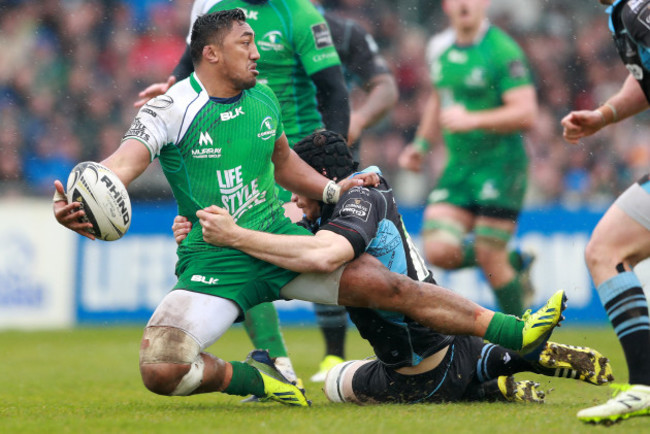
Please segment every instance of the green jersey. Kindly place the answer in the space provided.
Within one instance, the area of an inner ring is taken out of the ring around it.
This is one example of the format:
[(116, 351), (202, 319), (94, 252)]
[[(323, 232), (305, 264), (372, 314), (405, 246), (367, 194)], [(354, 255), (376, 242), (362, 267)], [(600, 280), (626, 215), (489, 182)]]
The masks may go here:
[[(461, 46), (455, 43), (455, 35), (452, 31), (444, 32), (433, 39), (429, 48), (429, 55), (431, 63), (431, 78), (439, 96), (441, 108), (459, 104), (463, 106), (469, 111), (493, 109), (502, 105), (503, 94), (509, 90), (520, 86), (532, 84), (531, 76), (524, 54), (518, 45), (506, 34), (498, 28), (486, 23), (474, 44), (467, 46)], [(458, 158), (460, 163), (466, 164), (472, 161), (480, 162), (488, 158), (526, 158), (521, 133), (517, 132), (506, 134), (496, 133), (480, 130), (458, 133), (443, 130), (443, 136), (451, 165)]]
[(341, 64), (325, 19), (308, 0), (273, 0), (260, 4), (254, 4), (239, 0), (200, 0), (195, 2), (192, 14), (193, 20), (200, 14), (235, 8), (240, 8), (245, 12), (248, 23), (255, 32), (256, 44), (261, 56), (258, 62), (258, 81), (268, 85), (276, 95), (281, 105), (285, 132), (291, 145), (318, 129), (323, 128), (322, 119), (317, 106), (316, 89), (310, 78), (313, 74), (329, 67)]
[[(196, 223), (196, 210), (215, 204), (228, 210), (240, 226), (256, 230), (264, 230), (275, 221), (283, 217), (283, 211), (275, 196), (274, 167), (271, 160), (275, 142), (283, 133), (282, 119), (278, 102), (273, 93), (267, 86), (259, 84), (236, 97), (228, 99), (210, 98), (194, 73), (171, 88), (168, 93), (151, 100), (142, 108), (125, 137), (138, 139), (148, 147), (153, 158), (158, 157), (178, 205), (179, 214)], [(213, 247), (203, 242), (200, 225), (196, 224), (183, 246), (200, 244), (203, 249)]]
[(166, 93), (151, 100), (141, 109), (125, 136), (141, 141), (149, 150), (152, 158), (158, 158), (178, 204), (178, 213), (193, 222), (193, 228), (177, 250), (179, 259), (176, 265), (177, 283), (175, 287), (214, 295), (233, 300), (245, 311), (258, 303), (279, 299), (279, 290), (295, 277), (296, 273), (253, 258), (233, 248), (212, 246), (203, 240), (201, 225), (197, 222), (196, 211), (214, 204), (227, 209), (240, 226), (255, 230), (285, 234), (309, 234), (306, 230), (295, 225), (286, 217), (275, 192), (274, 167), (271, 159), (276, 141), (283, 133), (282, 118), (277, 98), (267, 86), (259, 84), (235, 97), (226, 99), (210, 97), (193, 72), (188, 78), (179, 82)]

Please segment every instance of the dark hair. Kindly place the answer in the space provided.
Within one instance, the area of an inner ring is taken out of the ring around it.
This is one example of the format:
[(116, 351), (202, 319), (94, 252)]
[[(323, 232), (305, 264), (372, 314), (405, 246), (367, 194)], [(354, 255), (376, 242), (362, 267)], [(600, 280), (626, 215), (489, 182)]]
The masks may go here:
[(353, 157), (343, 136), (335, 132), (324, 130), (312, 134), (308, 136), (296, 143), (293, 149), (301, 158), (317, 171), (332, 180), (340, 180), (345, 178), (351, 174), (357, 169), (358, 163), (354, 161)]
[(240, 22), (245, 22), (246, 18), (244, 12), (240, 9), (230, 9), (207, 14), (197, 17), (193, 25), (191, 35), (190, 50), (192, 62), (196, 66), (200, 61), (202, 57), (203, 48), (207, 45), (214, 43), (221, 45), (225, 36), (232, 28), (235, 21)]

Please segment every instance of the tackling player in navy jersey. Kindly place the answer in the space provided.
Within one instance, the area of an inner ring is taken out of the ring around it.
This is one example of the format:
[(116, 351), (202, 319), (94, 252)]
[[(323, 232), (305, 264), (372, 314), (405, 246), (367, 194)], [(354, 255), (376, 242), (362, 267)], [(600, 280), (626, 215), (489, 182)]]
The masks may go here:
[[(377, 359), (345, 362), (332, 368), (326, 377), (324, 390), (329, 400), (337, 402), (374, 403), (403, 403), (478, 400), (543, 401), (544, 395), (533, 381), (515, 381), (511, 376), (518, 372), (531, 371), (548, 375), (575, 378), (595, 384), (602, 384), (613, 380), (608, 361), (592, 349), (568, 346), (549, 342), (532, 361), (500, 346), (487, 343), (477, 337), (445, 335), (427, 328), (405, 315), (380, 309), (348, 308), (350, 316), (362, 335), (372, 346)], [(212, 244), (235, 247), (261, 259), (301, 272), (326, 272), (366, 253), (376, 258), (391, 271), (409, 276), (413, 280), (436, 283), (405, 229), (390, 187), (384, 178), (378, 187), (354, 187), (341, 196), (338, 204), (331, 206), (294, 193), (293, 199), (306, 215), (301, 224), (317, 234), (313, 237), (276, 237), (240, 228), (225, 210), (215, 207), (199, 213), (204, 239)], [(309, 136), (293, 146), (296, 153), (316, 170), (334, 181), (344, 179), (354, 173), (356, 165), (343, 138), (336, 133), (324, 131)], [(363, 171), (380, 173), (375, 166)], [(577, 360), (588, 362), (578, 367)]]

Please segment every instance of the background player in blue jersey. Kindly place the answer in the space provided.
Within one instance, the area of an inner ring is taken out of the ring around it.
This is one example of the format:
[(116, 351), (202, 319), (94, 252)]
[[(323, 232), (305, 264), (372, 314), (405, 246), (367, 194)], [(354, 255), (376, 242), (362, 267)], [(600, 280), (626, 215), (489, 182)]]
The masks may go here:
[[(632, 267), (650, 256), (650, 179), (647, 174), (621, 194), (597, 224), (586, 248), (585, 257), (592, 278), (606, 312), (623, 349), (629, 372), (629, 382), (621, 387), (617, 394), (605, 404), (582, 410), (577, 417), (585, 422), (610, 423), (633, 416), (650, 415), (650, 320), (647, 300), (639, 280)], [(610, 5), (610, 28), (613, 33), (616, 47), (623, 62), (630, 73), (620, 90), (597, 109), (573, 111), (562, 119), (565, 140), (575, 144), (582, 138), (593, 134), (611, 123), (615, 123), (648, 109), (650, 103), (650, 0), (600, 0), (602, 4)]]
[[(543, 401), (544, 395), (532, 381), (515, 381), (511, 376), (516, 372), (531, 371), (553, 376), (566, 376), (597, 384), (609, 382), (612, 378), (608, 361), (592, 349), (548, 343), (539, 356), (530, 361), (514, 352), (493, 344), (487, 344), (477, 337), (444, 335), (425, 327), (403, 314), (368, 308), (348, 308), (350, 316), (362, 335), (372, 346), (377, 359), (345, 362), (334, 367), (327, 376), (324, 390), (330, 401), (365, 403), (401, 403), (479, 400)], [(287, 268), (296, 267), (303, 271), (326, 271), (366, 253), (375, 257), (390, 270), (420, 281), (435, 282), (405, 229), (390, 187), (382, 177), (379, 187), (354, 187), (342, 195), (338, 204), (332, 206), (295, 194), (293, 199), (306, 215), (301, 224), (317, 234), (313, 237), (271, 237), (238, 227), (225, 210), (216, 208), (202, 213), (201, 221), (205, 240), (214, 244), (233, 246), (266, 260), (271, 256), (284, 257), (276, 261)], [(354, 173), (356, 166), (343, 138), (333, 132), (320, 132), (309, 136), (295, 145), (296, 153), (316, 170), (334, 181), (344, 179)], [(364, 171), (379, 172), (375, 166)]]

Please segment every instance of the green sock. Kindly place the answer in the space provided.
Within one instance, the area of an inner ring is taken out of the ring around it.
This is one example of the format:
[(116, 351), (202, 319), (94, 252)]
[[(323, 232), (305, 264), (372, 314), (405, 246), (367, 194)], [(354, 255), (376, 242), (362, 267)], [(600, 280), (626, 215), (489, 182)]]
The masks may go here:
[(485, 340), (512, 350), (520, 350), (522, 346), (524, 322), (520, 319), (514, 316), (505, 314), (496, 311), (489, 325), (484, 336)]
[(268, 350), (271, 357), (288, 357), (288, 353), (280, 330), (277, 312), (273, 304), (269, 302), (260, 304), (246, 312), (244, 326), (255, 348)]
[(508, 258), (509, 262), (514, 269), (518, 272), (523, 268), (523, 263), (522, 259), (521, 254), (518, 250), (510, 250), (508, 253)]
[(494, 288), (494, 293), (501, 311), (504, 313), (519, 316), (523, 313), (523, 288), (517, 275), (513, 280), (500, 288)]
[(263, 379), (258, 370), (246, 363), (234, 361), (235, 362), (230, 362), (233, 368), (233, 375), (230, 383), (223, 392), (232, 395), (246, 396), (251, 394), (258, 396), (265, 396)]
[(476, 258), (473, 241), (469, 242), (467, 241), (462, 244), (462, 253), (463, 257), (461, 262), (458, 267), (458, 269), (462, 268), (473, 267), (477, 266)]
[[(462, 249), (463, 258), (458, 268), (473, 267), (477, 265), (474, 247), (474, 242), (464, 242)], [(521, 271), (523, 264), (521, 254), (518, 250), (510, 250), (508, 253), (508, 258), (509, 262), (513, 268), (517, 271)]]

